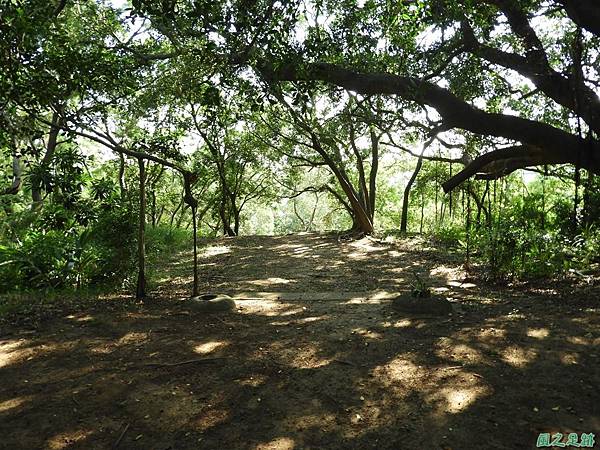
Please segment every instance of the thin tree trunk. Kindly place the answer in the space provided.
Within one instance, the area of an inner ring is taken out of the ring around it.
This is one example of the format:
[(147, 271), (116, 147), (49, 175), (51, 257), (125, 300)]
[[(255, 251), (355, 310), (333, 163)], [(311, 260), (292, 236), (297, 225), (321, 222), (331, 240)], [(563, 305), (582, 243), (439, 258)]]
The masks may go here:
[(314, 193), (315, 197), (315, 202), (308, 226), (307, 225), (306, 231), (311, 231), (312, 229), (313, 224), (315, 216), (318, 206), (319, 201), (319, 197), (317, 193), (316, 192)]
[(193, 226), (193, 280), (192, 297), (199, 296), (199, 290), (198, 269), (198, 253), (197, 246), (198, 248), (197, 229), (197, 217), (196, 215), (197, 205), (193, 205), (195, 206), (191, 206)]
[(139, 172), (139, 205), (140, 209), (139, 214), (138, 249), (138, 264), (139, 268), (136, 292), (136, 298), (141, 299), (145, 298), (146, 294), (145, 265), (145, 211), (146, 207), (145, 184), (145, 164), (143, 158), (138, 158)]
[[(415, 181), (422, 167), (423, 161), (423, 157), (424, 149), (421, 154), (418, 160), (415, 168), (412, 175), (407, 184), (404, 191), (402, 208), (401, 217), (401, 222), (400, 229), (401, 233), (407, 233), (408, 212), (409, 200), (410, 196), (410, 192)], [(422, 230), (422, 225), (423, 219), (421, 219), (421, 232)]]
[(193, 234), (193, 251), (194, 255), (193, 266), (193, 278), (192, 297), (198, 296), (199, 294), (198, 260), (197, 243), (197, 218), (196, 214), (198, 202), (194, 197), (192, 191), (192, 186), (195, 181), (192, 174), (188, 172), (183, 174), (184, 180), (184, 188), (185, 192), (184, 197), (184, 201), (190, 206), (192, 214)]
[(300, 215), (297, 210), (296, 202), (296, 198), (294, 198), (292, 202), (293, 210), (294, 213), (298, 220), (299, 220), (303, 230), (308, 232), (307, 227), (303, 219)]
[(162, 205), (159, 211), (156, 219), (156, 223), (159, 224), (163, 215), (165, 208), (165, 207), (166, 206)]
[(379, 138), (372, 129), (371, 131), (371, 137), (372, 159), (369, 177), (369, 209), (371, 221), (374, 225), (374, 220), (376, 201), (376, 180), (378, 172), (379, 162)]
[[(452, 190), (449, 194), (449, 211), (451, 224), (454, 216), (453, 205), (453, 192)], [(453, 169), (452, 162), (450, 162), (449, 165), (449, 178), (452, 178), (453, 174)]]
[(17, 194), (20, 190), (22, 182), (22, 174), (21, 157), (14, 153), (12, 163), (12, 167), (13, 173), (11, 186), (1, 193), (3, 195), (13, 195)]
[[(55, 111), (52, 117), (50, 130), (46, 147), (46, 151), (44, 156), (41, 161), (40, 165), (45, 169), (48, 167), (54, 155), (57, 146), (59, 133), (60, 133), (61, 121), (60, 116)], [(32, 205), (32, 209), (38, 208), (41, 204), (43, 199), (42, 197), (41, 186), (32, 185), (31, 190), (33, 204)]]
[(125, 199), (125, 198), (127, 194), (127, 190), (125, 178), (125, 159), (123, 154), (119, 152), (119, 159), (120, 157), (119, 166), (119, 172), (118, 177), (120, 192), (121, 199)]
[(421, 204), (420, 225), (420, 229), (419, 233), (421, 234), (423, 233), (424, 223), (424, 206), (425, 202), (424, 195), (424, 190), (421, 190)]

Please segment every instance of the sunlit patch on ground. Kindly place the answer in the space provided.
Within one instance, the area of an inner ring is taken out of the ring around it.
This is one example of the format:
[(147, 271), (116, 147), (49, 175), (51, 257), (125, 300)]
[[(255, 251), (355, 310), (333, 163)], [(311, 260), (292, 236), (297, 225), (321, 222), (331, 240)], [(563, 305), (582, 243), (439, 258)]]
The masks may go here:
[(83, 430), (61, 433), (49, 439), (47, 443), (47, 447), (51, 450), (59, 450), (68, 448), (87, 438), (88, 436), (92, 434), (91, 430)]
[(458, 288), (465, 289), (470, 289), (475, 288), (478, 286), (476, 284), (468, 282), (456, 281), (457, 280), (452, 280), (447, 282), (447, 285)]
[(474, 287), (475, 285), (471, 283), (462, 283), (455, 280), (460, 280), (466, 278), (466, 273), (462, 267), (450, 266), (441, 264), (429, 271), (429, 275), (433, 278), (439, 279), (445, 281), (448, 285), (453, 286), (457, 286), (457, 282), (459, 287), (467, 288), (470, 287)]
[(574, 352), (562, 352), (560, 356), (561, 363), (565, 365), (569, 365), (578, 364), (579, 362), (579, 354)]
[(477, 336), (480, 341), (484, 342), (493, 343), (497, 343), (505, 339), (506, 335), (506, 330), (500, 328), (491, 327), (487, 328), (482, 328), (477, 332)]
[(261, 287), (268, 287), (275, 284), (287, 284), (292, 283), (292, 280), (276, 277), (270, 277), (266, 279), (262, 279), (252, 280), (247, 282), (248, 284), (255, 285)]
[(301, 318), (291, 320), (283, 321), (276, 321), (270, 322), (270, 325), (277, 326), (284, 326), (295, 325), (306, 324), (323, 320), (327, 320), (328, 316), (313, 316), (309, 317)]
[(18, 350), (29, 342), (25, 340), (18, 340), (16, 341), (5, 341), (4, 343), (0, 343), (0, 367), (7, 366), (21, 358), (28, 356), (32, 352), (25, 350)]
[(115, 342), (115, 346), (134, 345), (138, 345), (144, 342), (149, 339), (149, 334), (145, 332), (129, 332)]
[(215, 352), (216, 350), (220, 350), (226, 347), (230, 343), (223, 341), (213, 341), (200, 344), (194, 347), (194, 352), (205, 355), (205, 354), (209, 354)]
[(596, 341), (598, 341), (598, 339), (594, 342), (584, 337), (578, 336), (569, 336), (568, 338), (567, 336), (567, 341), (572, 344), (579, 345), (597, 345)]
[(436, 391), (428, 396), (428, 401), (438, 405), (438, 414), (448, 413), (455, 414), (459, 413), (467, 409), (479, 399), (489, 393), (489, 389), (484, 386), (477, 386), (465, 387), (455, 387), (457, 386), (445, 387)]
[(292, 438), (286, 437), (279, 437), (271, 441), (263, 443), (258, 444), (255, 448), (255, 450), (293, 450), (295, 447), (295, 442)]
[(364, 338), (372, 340), (382, 339), (383, 335), (380, 333), (375, 332), (364, 328), (356, 328), (352, 330), (352, 334), (356, 334), (359, 335)]
[(412, 326), (413, 324), (412, 320), (408, 319), (403, 319), (392, 323), (391, 326), (394, 328), (404, 328)]
[(307, 347), (303, 348), (298, 348), (291, 359), (289, 361), (289, 365), (296, 368), (301, 369), (308, 369), (321, 367), (329, 365), (333, 360), (333, 358), (325, 358), (319, 355), (319, 349), (312, 347)]
[(410, 360), (401, 356), (396, 358), (384, 365), (377, 367), (372, 371), (374, 375), (382, 379), (389, 379), (393, 384), (397, 382), (402, 384), (409, 381), (420, 380), (425, 380), (427, 373), (426, 369)]
[(366, 295), (365, 294), (357, 295), (349, 294), (351, 293), (346, 294), (347, 297), (351, 297), (344, 303), (351, 304), (380, 304), (388, 301), (399, 295), (399, 292), (395, 292), (379, 291), (381, 292), (370, 293)]
[(537, 339), (544, 339), (548, 337), (549, 335), (549, 330), (546, 328), (529, 328), (527, 332), (527, 336), (530, 337)]
[(0, 401), (0, 413), (11, 410), (18, 407), (22, 405), (32, 398), (32, 396), (20, 396), (22, 397), (17, 397), (3, 401)]
[(304, 311), (302, 307), (291, 303), (286, 303), (275, 300), (259, 299), (246, 299), (242, 300), (236, 297), (236, 303), (241, 307), (244, 314), (254, 314), (267, 316), (271, 317), (276, 316), (288, 316), (302, 313)]
[(70, 320), (73, 320), (77, 322), (89, 322), (94, 320), (94, 317), (88, 314), (84, 315), (68, 315), (66, 318)]
[(521, 347), (515, 346), (510, 346), (500, 352), (503, 361), (514, 367), (519, 368), (523, 368), (534, 361), (537, 356), (537, 351), (534, 349), (526, 349)]
[(214, 245), (216, 246), (210, 246), (206, 247), (203, 253), (204, 258), (205, 257), (211, 257), (224, 254), (230, 253), (231, 251), (230, 247), (226, 246), (218, 245)]

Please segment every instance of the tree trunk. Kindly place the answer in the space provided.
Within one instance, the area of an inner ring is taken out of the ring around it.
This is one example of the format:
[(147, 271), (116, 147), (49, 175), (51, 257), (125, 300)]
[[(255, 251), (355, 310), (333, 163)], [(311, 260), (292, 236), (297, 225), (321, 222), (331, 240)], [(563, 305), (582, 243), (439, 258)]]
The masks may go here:
[(197, 241), (197, 218), (196, 214), (198, 202), (194, 197), (192, 191), (192, 186), (195, 181), (193, 174), (187, 172), (183, 172), (184, 182), (184, 201), (190, 206), (192, 214), (193, 234), (193, 251), (194, 255), (193, 266), (193, 278), (192, 297), (198, 296), (199, 294), (198, 262)]
[(421, 193), (421, 200), (420, 219), (420, 226), (419, 233), (421, 234), (423, 233), (424, 223), (424, 208), (425, 200), (424, 195), (424, 191), (422, 188)]
[(156, 195), (155, 191), (151, 191), (150, 193), (151, 199), (151, 214), (150, 212), (151, 218), (151, 223), (153, 228), (157, 227), (156, 226), (157, 220), (156, 222), (157, 215), (156, 217), (157, 212), (156, 207)]
[(197, 234), (197, 216), (196, 214), (197, 206), (195, 205), (191, 207), (192, 214), (193, 228), (193, 280), (192, 297), (199, 296), (199, 290), (198, 269), (198, 265)]
[(120, 192), (121, 199), (123, 200), (126, 198), (127, 192), (125, 177), (125, 159), (123, 154), (119, 152), (119, 172), (118, 177)]
[[(422, 167), (424, 149), (417, 162), (417, 164), (410, 179), (409, 180), (405, 188), (403, 198), (403, 202), (401, 216), (401, 222), (400, 229), (401, 233), (407, 233), (408, 211), (410, 192), (415, 181)], [(421, 220), (421, 230), (422, 228), (422, 224), (423, 220)]]
[(324, 160), (335, 176), (345, 194), (352, 209), (354, 222), (357, 227), (357, 230), (367, 234), (373, 234), (373, 225), (367, 212), (359, 200), (355, 191), (345, 173), (337, 165), (322, 147), (315, 134), (311, 135), (313, 147)]
[(372, 129), (370, 132), (371, 137), (372, 159), (369, 177), (369, 202), (370, 200), (369, 208), (371, 223), (375, 224), (374, 223), (374, 219), (376, 203), (376, 180), (378, 172), (379, 164), (379, 138)]
[(17, 194), (20, 190), (22, 182), (22, 176), (21, 157), (14, 153), (12, 163), (12, 167), (13, 173), (11, 186), (3, 191), (0, 195), (13, 195)]
[(146, 176), (145, 171), (145, 163), (143, 159), (139, 157), (138, 161), (139, 169), (139, 220), (138, 243), (138, 275), (136, 293), (136, 298), (141, 299), (145, 298), (146, 294), (145, 265), (145, 211), (146, 207), (145, 184), (145, 180)]
[(170, 226), (172, 229), (174, 222), (174, 220), (179, 210), (183, 205), (184, 202), (182, 197), (182, 199), (178, 204), (175, 210), (171, 213), (170, 222)]
[[(47, 169), (54, 155), (56, 149), (62, 121), (61, 120), (59, 115), (55, 112), (52, 117), (50, 130), (46, 147), (46, 151), (40, 163), (42, 168)], [(43, 199), (42, 196), (41, 187), (39, 186), (31, 185), (32, 202), (32, 210), (40, 207)]]

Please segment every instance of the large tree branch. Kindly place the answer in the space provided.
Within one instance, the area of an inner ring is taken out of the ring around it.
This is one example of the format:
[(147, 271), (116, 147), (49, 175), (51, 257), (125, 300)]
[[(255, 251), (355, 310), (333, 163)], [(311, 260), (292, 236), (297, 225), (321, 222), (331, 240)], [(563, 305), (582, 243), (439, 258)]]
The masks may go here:
[(566, 163), (565, 158), (558, 157), (554, 160), (549, 161), (542, 149), (533, 146), (525, 145), (518, 145), (495, 150), (482, 155), (476, 158), (461, 171), (441, 185), (447, 193), (469, 178), (476, 175), (478, 179), (496, 179), (509, 174), (519, 169), (546, 164), (559, 164)]
[(531, 148), (541, 149), (543, 158), (539, 158), (543, 164), (566, 163), (576, 164), (595, 173), (600, 173), (600, 143), (595, 140), (588, 142), (580, 137), (554, 127), (548, 124), (510, 115), (489, 113), (475, 107), (461, 99), (448, 90), (431, 83), (412, 77), (400, 76), (387, 73), (364, 73), (325, 63), (310, 63), (300, 66), (291, 64), (284, 65), (277, 69), (264, 65), (259, 69), (265, 77), (273, 82), (280, 81), (319, 80), (365, 95), (395, 95), (433, 107), (441, 115), (445, 125), (452, 128), (458, 128), (482, 135), (501, 137), (520, 142)]
[(600, 37), (600, 8), (597, 0), (558, 0), (559, 4), (563, 5), (568, 15), (574, 22), (588, 31)]
[(539, 90), (558, 103), (579, 115), (595, 132), (600, 132), (600, 99), (594, 90), (590, 89), (582, 80), (575, 77), (566, 77), (552, 68), (545, 57), (531, 58), (500, 50), (478, 42), (474, 31), (465, 19), (461, 25), (466, 50), (490, 62), (515, 71), (531, 80)]

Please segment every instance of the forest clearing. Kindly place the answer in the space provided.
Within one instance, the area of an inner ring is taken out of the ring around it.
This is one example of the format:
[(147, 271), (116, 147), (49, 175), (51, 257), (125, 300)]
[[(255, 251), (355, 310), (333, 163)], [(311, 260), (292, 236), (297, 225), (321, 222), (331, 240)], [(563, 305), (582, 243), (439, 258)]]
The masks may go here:
[(599, 448), (600, 435), (600, 0), (0, 0), (0, 449), (210, 450)]
[[(201, 258), (202, 290), (232, 294), (238, 307), (236, 313), (210, 315), (191, 312), (184, 299), (192, 279), (181, 270), (189, 264), (190, 254), (174, 256), (168, 264), (164, 281), (143, 305), (107, 296), (90, 308), (75, 312), (61, 311), (34, 330), (4, 326), (0, 344), (0, 414), (4, 448), (111, 448), (125, 430), (119, 446), (126, 449), (231, 448), (250, 449), (477, 448), (484, 439), (486, 448), (534, 448), (538, 433), (595, 430), (600, 426), (600, 407), (596, 400), (600, 374), (598, 288), (582, 283), (497, 288), (474, 280), (466, 282), (459, 264), (417, 238), (387, 244), (367, 238), (341, 241), (337, 235), (310, 234), (284, 236), (223, 238), (209, 242)], [(390, 297), (404, 288), (413, 268), (428, 276), (433, 287), (451, 298), (456, 311), (444, 317), (403, 316), (390, 309)]]

